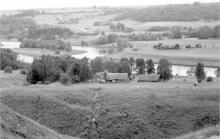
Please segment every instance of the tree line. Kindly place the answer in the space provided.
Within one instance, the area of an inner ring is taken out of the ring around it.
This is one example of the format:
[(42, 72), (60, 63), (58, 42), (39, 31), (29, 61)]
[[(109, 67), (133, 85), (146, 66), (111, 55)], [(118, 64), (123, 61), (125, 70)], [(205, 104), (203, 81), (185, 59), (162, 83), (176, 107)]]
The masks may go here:
[[(121, 58), (120, 61), (108, 60), (101, 57), (97, 57), (90, 62), (87, 58), (77, 59), (70, 56), (58, 57), (46, 55), (42, 55), (39, 59), (34, 59), (33, 63), (29, 66), (24, 64), (17, 61), (17, 55), (9, 49), (0, 49), (1, 70), (10, 70), (14, 69), (27, 68), (27, 81), (33, 84), (40, 83), (38, 82), (47, 84), (52, 82), (59, 81), (62, 83), (76, 83), (81, 82), (92, 79), (95, 74), (99, 72), (103, 72), (107, 70), (112, 73), (126, 73), (130, 76), (132, 73), (134, 65), (138, 72), (137, 74), (146, 74), (144, 73), (151, 74), (156, 73), (160, 75), (160, 79), (165, 81), (172, 78), (172, 72), (171, 68), (172, 64), (167, 60), (163, 58), (159, 60), (159, 63), (156, 71), (155, 65), (152, 59), (145, 60), (142, 58), (137, 58), (136, 61), (133, 57), (127, 58)], [(202, 63), (198, 63), (196, 67), (195, 74), (198, 82), (202, 82), (206, 77), (204, 70), (204, 66)], [(217, 78), (220, 76), (220, 67), (218, 67), (216, 71)], [(207, 81), (209, 77), (208, 76)]]
[(68, 52), (72, 51), (71, 43), (69, 42), (65, 42), (61, 40), (42, 40), (28, 39), (24, 39), (21, 44), (20, 47), (23, 48), (40, 48), (52, 50), (60, 52), (58, 51), (64, 51)]

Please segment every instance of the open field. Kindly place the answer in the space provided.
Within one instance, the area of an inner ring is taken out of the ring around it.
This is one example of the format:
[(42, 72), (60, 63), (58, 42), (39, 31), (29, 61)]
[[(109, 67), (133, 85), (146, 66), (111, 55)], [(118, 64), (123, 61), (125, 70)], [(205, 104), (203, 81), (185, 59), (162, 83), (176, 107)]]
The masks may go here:
[(73, 50), (70, 52), (62, 51), (58, 51), (61, 53), (57, 54), (56, 55), (55, 51), (52, 51), (47, 49), (31, 48), (16, 48), (11, 50), (15, 51), (14, 52), (19, 54), (31, 56), (36, 57), (41, 57), (43, 55), (59, 56), (72, 55), (77, 54), (81, 54), (86, 52), (87, 51), (79, 50)]
[(178, 26), (184, 27), (185, 26), (191, 26), (195, 28), (197, 28), (203, 26), (212, 26), (219, 25), (220, 23), (220, 21), (206, 22), (208, 21), (199, 21), (183, 22), (141, 22), (130, 19), (125, 19), (120, 21), (115, 21), (112, 23), (117, 23), (119, 22), (124, 24), (129, 27), (133, 28), (138, 31), (138, 30), (141, 31), (148, 29), (153, 26), (163, 26), (167, 27)]
[(219, 84), (219, 80), (215, 79), (211, 83), (204, 82), (195, 87), (192, 80), (180, 81), (172, 80), (165, 83), (161, 82), (151, 83), (153, 82), (139, 83), (135, 82), (125, 83), (110, 83), (106, 84), (94, 83), (83, 83), (66, 86), (59, 83), (55, 83), (47, 85), (36, 85), (24, 86), (21, 84), (16, 84), (16, 82), (24, 82), (20, 79), (25, 79), (24, 75), (11, 81), (11, 85), (9, 85), (12, 76), (18, 76), (18, 72), (14, 71), (12, 75), (1, 73), (1, 81), (5, 80), (8, 76), (7, 85), (1, 87), (1, 102), (15, 111), (48, 127), (62, 134), (86, 138), (88, 137), (88, 131), (89, 119), (91, 119), (92, 113), (95, 113), (96, 125), (93, 129), (93, 133), (96, 138), (115, 138), (120, 136), (122, 138), (141, 138), (145, 137), (153, 139), (169, 138), (176, 137), (191, 132), (196, 131), (204, 127), (216, 125), (220, 122), (219, 101), (220, 96), (219, 92), (220, 88)]
[[(141, 57), (147, 59), (151, 58), (157, 62), (161, 58), (165, 58), (169, 60), (172, 64), (189, 65), (195, 65), (199, 62), (203, 63), (207, 66), (211, 66), (215, 67), (219, 65), (220, 65), (220, 55), (219, 57), (220, 49), (220, 40), (204, 40), (184, 39), (180, 39), (176, 40), (172, 40), (152, 41), (140, 41), (132, 42), (132, 43), (134, 47), (132, 48), (128, 48), (121, 52), (109, 55), (107, 56), (113, 58), (130, 57), (132, 56), (136, 58), (140, 58)], [(153, 45), (157, 44), (162, 43), (165, 45), (171, 45), (180, 44), (180, 46), (184, 47), (183, 49), (173, 50), (158, 50), (153, 48)], [(187, 45), (190, 44), (191, 46), (195, 46), (197, 44), (201, 44), (203, 48), (197, 48), (185, 49), (186, 44)]]
[[(81, 13), (72, 13), (60, 14), (50, 15), (52, 14), (46, 15), (38, 15), (33, 19), (39, 24), (44, 24), (60, 26), (68, 28), (72, 30), (72, 31), (79, 32), (95, 31), (100, 30), (100, 31), (105, 30), (103, 31), (109, 32), (109, 27), (107, 26), (93, 26), (94, 22), (99, 21), (108, 21), (112, 19), (118, 15), (99, 15), (103, 13), (103, 11), (98, 11), (94, 12), (87, 11), (89, 12)], [(76, 19), (76, 18), (78, 19), (78, 23), (74, 23), (70, 24), (66, 23), (67, 24), (58, 24), (60, 20), (64, 22), (69, 20), (70, 19)]]

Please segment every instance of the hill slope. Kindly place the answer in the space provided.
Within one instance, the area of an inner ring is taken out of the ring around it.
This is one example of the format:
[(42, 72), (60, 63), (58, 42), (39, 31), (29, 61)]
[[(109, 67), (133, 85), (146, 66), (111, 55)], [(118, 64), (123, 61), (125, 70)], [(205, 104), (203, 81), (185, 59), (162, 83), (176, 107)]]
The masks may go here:
[(143, 22), (160, 21), (190, 21), (209, 20), (207, 21), (214, 20), (219, 20), (220, 18), (220, 3), (210, 3), (206, 4), (202, 3), (196, 3), (192, 4), (178, 4), (172, 5), (158, 6), (154, 6), (146, 8), (140, 9), (124, 9), (122, 10), (122, 14), (115, 18), (118, 20), (120, 20), (128, 18)]
[[(6, 106), (0, 103), (0, 111), (1, 121), (0, 119), (1, 127), (1, 138), (14, 139), (19, 139), (28, 138), (33, 139), (31, 138), (38, 139), (63, 139), (68, 138), (63, 136), (48, 128), (43, 126), (32, 120), (26, 117), (15, 112)], [(72, 139), (70, 138), (68, 137), (69, 138), (67, 139)]]

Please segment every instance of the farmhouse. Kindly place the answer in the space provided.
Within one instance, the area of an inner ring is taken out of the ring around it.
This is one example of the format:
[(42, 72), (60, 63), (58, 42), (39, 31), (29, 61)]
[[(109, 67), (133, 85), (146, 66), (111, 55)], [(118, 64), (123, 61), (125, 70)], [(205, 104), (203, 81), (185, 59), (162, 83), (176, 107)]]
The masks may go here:
[(140, 75), (136, 76), (138, 82), (155, 82), (159, 81), (160, 74), (159, 76), (159, 74), (146, 74), (144, 75)]
[(106, 81), (114, 81), (112, 82), (117, 81), (129, 81), (128, 73), (107, 73), (106, 77)]
[(95, 77), (94, 77), (96, 81), (102, 82), (111, 81), (111, 82), (118, 81), (128, 81), (130, 80), (127, 73), (113, 73), (103, 72), (100, 72), (96, 73)]

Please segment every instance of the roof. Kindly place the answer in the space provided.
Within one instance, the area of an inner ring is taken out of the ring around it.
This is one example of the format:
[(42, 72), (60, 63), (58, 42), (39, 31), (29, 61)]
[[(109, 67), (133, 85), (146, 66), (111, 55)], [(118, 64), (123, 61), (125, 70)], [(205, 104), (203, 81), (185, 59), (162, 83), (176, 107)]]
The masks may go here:
[(159, 74), (146, 74), (142, 75), (138, 75), (137, 77), (137, 81), (150, 81), (148, 82), (154, 81), (158, 81), (160, 76)]
[(107, 73), (106, 81), (107, 80), (129, 80), (128, 75), (128, 73)]

